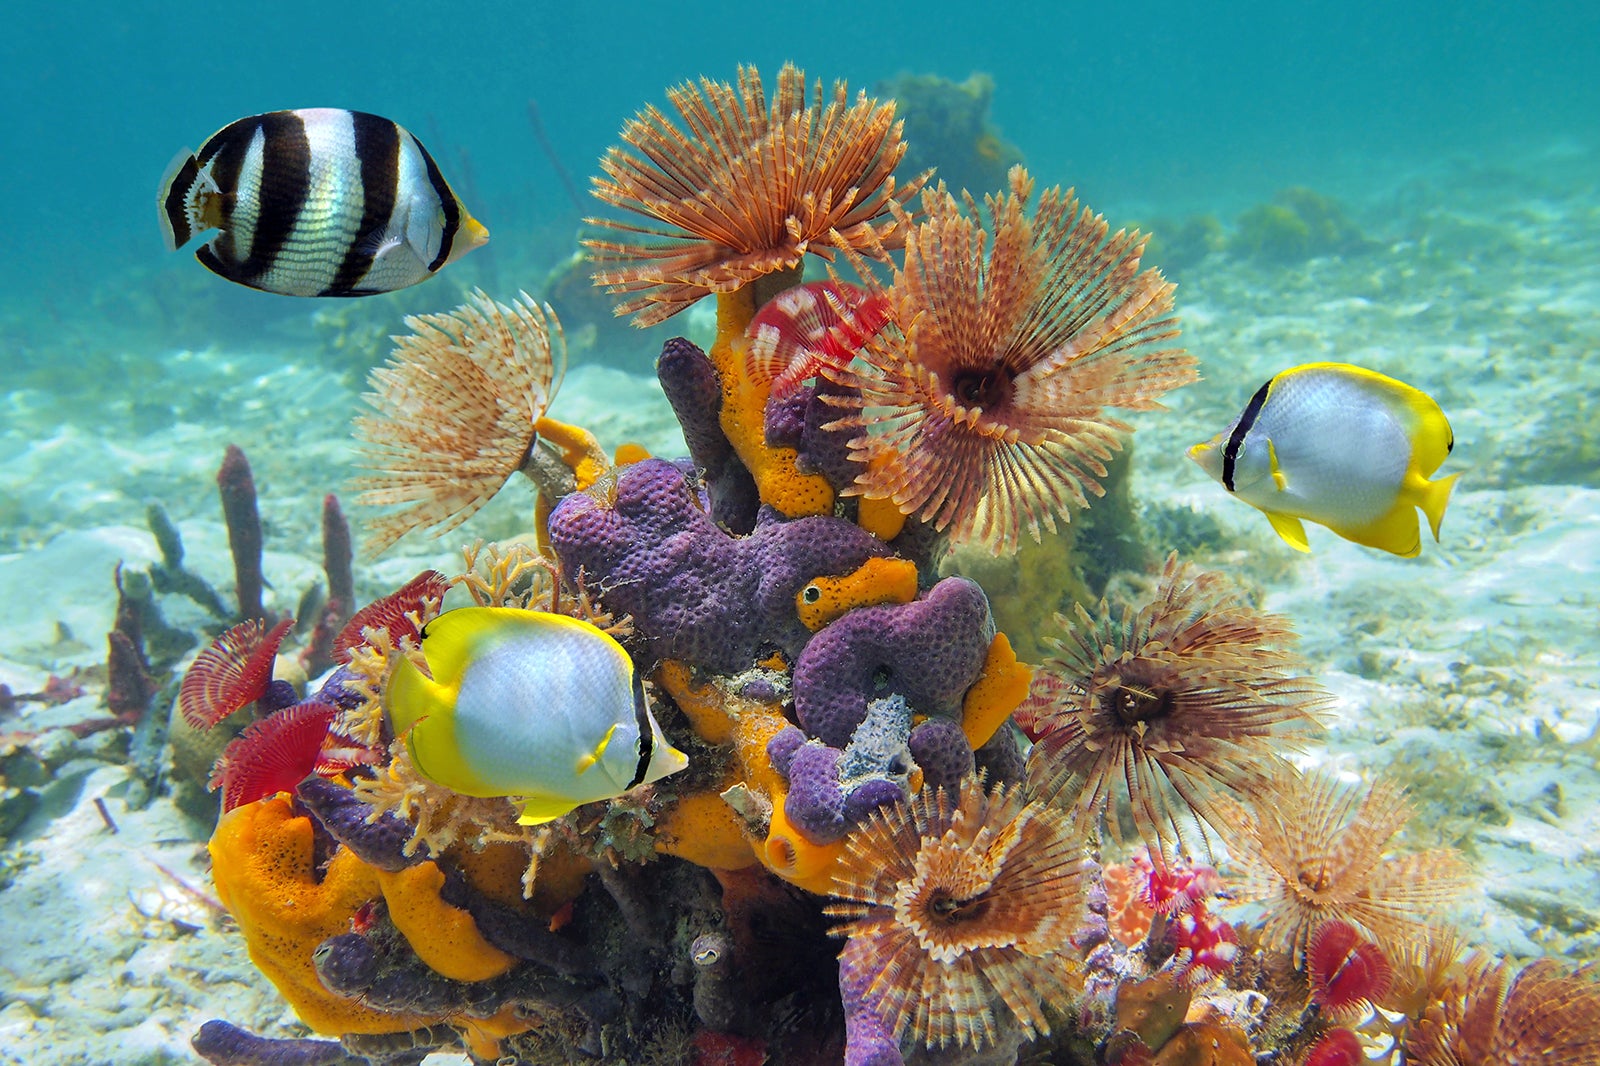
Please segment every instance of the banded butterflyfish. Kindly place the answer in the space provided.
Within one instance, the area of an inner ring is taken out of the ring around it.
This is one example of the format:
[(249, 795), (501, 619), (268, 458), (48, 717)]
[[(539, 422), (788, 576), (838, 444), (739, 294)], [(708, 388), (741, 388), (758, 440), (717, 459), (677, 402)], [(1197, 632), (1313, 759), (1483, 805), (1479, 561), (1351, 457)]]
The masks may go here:
[(426, 280), (446, 264), (488, 241), (488, 231), (468, 213), (421, 142), (392, 120), (363, 112), (322, 108), (271, 112), (236, 120), (209, 137), (198, 151), (179, 153), (162, 182), (158, 196), (159, 219), (168, 248), (176, 250), (201, 233), (213, 233), (194, 253), (201, 263), (221, 277), (256, 289), (292, 296), (361, 296), (396, 290)]

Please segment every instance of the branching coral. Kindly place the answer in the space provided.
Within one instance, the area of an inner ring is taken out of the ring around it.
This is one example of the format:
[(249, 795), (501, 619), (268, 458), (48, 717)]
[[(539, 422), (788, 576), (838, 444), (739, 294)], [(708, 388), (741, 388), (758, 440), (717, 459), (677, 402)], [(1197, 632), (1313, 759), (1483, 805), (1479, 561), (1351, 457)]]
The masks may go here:
[(413, 333), (399, 339), (387, 364), (371, 372), (372, 391), (364, 397), (377, 414), (356, 419), (355, 433), (362, 446), (362, 464), (373, 472), (356, 480), (360, 504), (399, 508), (368, 521), (368, 553), (376, 555), (413, 530), (428, 529), (441, 534), (459, 526), (493, 497), (528, 460), (536, 438), (535, 424), (543, 415), (564, 376), (566, 354), (563, 333), (552, 311), (525, 295), (508, 307), (475, 290), (467, 303), (452, 312), (408, 317), (406, 323)]
[(1038, 742), (1028, 761), (1032, 789), (1088, 817), (1109, 810), (1113, 832), (1125, 813), (1155, 853), (1185, 836), (1195, 817), (1217, 826), (1216, 797), (1245, 797), (1272, 777), (1285, 741), (1308, 728), (1329, 697), (1308, 678), (1296, 676), (1292, 629), (1286, 618), (1256, 610), (1225, 577), (1181, 563), (1170, 556), (1151, 602), (1117, 615), (1104, 607), (1092, 618), (1080, 605), (1076, 625), (1058, 616), (1064, 632), (1044, 670), (1057, 682), (1041, 688), (1056, 693), (1056, 703), (1036, 712), (1031, 728)]
[(858, 364), (840, 378), (861, 391), (839, 423), (859, 431), (851, 448), (868, 466), (850, 492), (888, 500), (960, 541), (983, 541), (998, 553), (1011, 548), (1024, 528), (1036, 539), (1101, 489), (1105, 463), (1131, 426), (1106, 414), (1106, 408), (1151, 409), (1168, 390), (1195, 380), (1194, 359), (1171, 343), (1178, 334), (1170, 284), (1154, 269), (1139, 272), (1143, 236), (1117, 231), (1055, 187), (1044, 193), (1032, 219), (1024, 213), (1034, 182), (1020, 166), (1011, 170), (1011, 190), (984, 201), (995, 227), (991, 242), (970, 194), (959, 200), (943, 189), (923, 194), (927, 219), (906, 234), (905, 263), (887, 292), (885, 328), (867, 329)]
[(839, 247), (881, 256), (881, 248), (897, 246), (895, 219), (888, 211), (914, 194), (926, 176), (897, 187), (891, 172), (905, 152), (892, 102), (881, 104), (860, 92), (852, 105), (844, 82), (838, 80), (827, 95), (817, 80), (808, 103), (805, 74), (791, 64), (783, 66), (770, 106), (758, 71), (740, 66), (736, 86), (707, 79), (672, 90), (668, 95), (688, 133), (656, 107), (649, 106), (624, 126), (621, 136), (630, 148), (611, 147), (600, 163), (607, 177), (594, 179), (593, 193), (608, 204), (645, 216), (650, 224), (590, 219), (619, 232), (619, 238), (586, 240), (598, 267), (595, 281), (628, 298), (617, 307), (617, 314), (634, 314), (640, 327), (662, 322), (707, 294), (732, 292), (763, 276), (797, 266), (807, 251), (828, 257)]
[(376, 816), (391, 812), (414, 827), (408, 852), (420, 849), (437, 856), (456, 844), (478, 850), (491, 843), (515, 842), (528, 850), (527, 866), (523, 879), (524, 892), (531, 895), (542, 855), (553, 847), (555, 829), (550, 826), (519, 826), (516, 808), (505, 797), (481, 798), (462, 796), (444, 790), (417, 771), (403, 742), (391, 745), (389, 765), (375, 776), (358, 780), (353, 788), (357, 799), (372, 806)]
[(835, 880), (835, 893), (847, 901), (831, 905), (828, 913), (849, 920), (835, 931), (848, 936), (858, 973), (840, 976), (899, 1038), (908, 1033), (929, 1048), (952, 1044), (977, 1047), (996, 1042), (1001, 1028), (1016, 1024), (1029, 1034), (1050, 1032), (1045, 1004), (1062, 1001), (1071, 987), (1071, 964), (1064, 952), (1081, 916), (1089, 882), (1078, 837), (1061, 814), (1002, 787), (988, 794), (979, 780), (968, 777), (957, 794), (926, 789), (909, 802), (882, 810), (850, 837)]
[(1405, 1061), (1419, 1066), (1592, 1066), (1600, 1062), (1600, 978), (1593, 964), (1570, 972), (1554, 959), (1539, 959), (1515, 974), (1510, 965), (1480, 955), (1468, 960), (1465, 972), (1443, 998), (1409, 1027), (1404, 1044)]
[(1388, 951), (1428, 937), (1427, 922), (1464, 891), (1471, 871), (1452, 849), (1392, 855), (1393, 840), (1412, 814), (1400, 785), (1382, 779), (1365, 791), (1346, 787), (1325, 772), (1304, 776), (1287, 769), (1257, 794), (1252, 808), (1230, 798), (1218, 798), (1213, 809), (1217, 827), (1242, 878), (1233, 884), (1238, 899), (1259, 901), (1264, 911), (1263, 938), (1269, 943), (1303, 960), (1317, 926), (1330, 919), (1346, 920)]

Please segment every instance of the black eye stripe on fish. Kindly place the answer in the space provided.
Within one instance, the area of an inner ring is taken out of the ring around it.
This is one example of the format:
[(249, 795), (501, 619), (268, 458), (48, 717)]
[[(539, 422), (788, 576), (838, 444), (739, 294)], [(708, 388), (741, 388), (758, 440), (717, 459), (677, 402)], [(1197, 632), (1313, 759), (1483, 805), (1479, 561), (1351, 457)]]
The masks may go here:
[(1237, 457), (1245, 437), (1254, 425), (1265, 402), (1274, 379), (1270, 379), (1259, 388), (1248, 403), (1225, 446), (1223, 458), (1223, 483), (1226, 489), (1231, 492), (1235, 491), (1235, 473)]
[(428, 267), (431, 273), (441, 268), (450, 258), (455, 236), (460, 227), (460, 207), (433, 158), (420, 143), (416, 142), (427, 169), (428, 180), (437, 194), (444, 213), (444, 225), (438, 253)]
[[(201, 247), (227, 260), (235, 260), (240, 257), (235, 248), (232, 212), (240, 174), (251, 135), (245, 130), (255, 130), (254, 123), (243, 121), (233, 124), (211, 140), (219, 143), (208, 153), (202, 148), (201, 167), (207, 171), (207, 186), (214, 190), (207, 195), (218, 198), (218, 223), (223, 226), (223, 233), (212, 245)], [(227, 271), (207, 262), (207, 267), (227, 278)], [(233, 135), (225, 138), (231, 130)]]
[(627, 786), (631, 790), (645, 780), (654, 752), (654, 734), (646, 704), (642, 678), (638, 670), (634, 669), (632, 676), (633, 699), (635, 715), (638, 726), (639, 738), (637, 742), (638, 760), (635, 772)]
[(343, 109), (316, 108), (256, 115), (231, 123), (206, 140), (197, 152), (175, 161), (158, 194), (164, 237), (175, 248), (200, 233), (210, 233), (194, 254), (209, 269), (230, 281), (267, 291), (296, 296), (357, 296), (390, 291), (416, 284), (487, 240), (488, 231), (465, 210), (427, 150), (414, 136), (387, 118)]
[(369, 114), (357, 112), (352, 114), (355, 150), (360, 166), (363, 213), (356, 230), (357, 239), (347, 252), (327, 291), (331, 294), (354, 291), (371, 268), (378, 249), (371, 243), (388, 225), (395, 206), (402, 132), (394, 123)]

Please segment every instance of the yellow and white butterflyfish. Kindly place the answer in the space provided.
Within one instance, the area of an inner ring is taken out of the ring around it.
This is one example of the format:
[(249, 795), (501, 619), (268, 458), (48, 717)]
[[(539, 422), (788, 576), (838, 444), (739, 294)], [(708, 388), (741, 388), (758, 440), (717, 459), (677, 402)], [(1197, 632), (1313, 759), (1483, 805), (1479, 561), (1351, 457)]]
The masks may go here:
[(447, 611), (425, 625), (421, 647), (432, 677), (401, 655), (384, 684), (383, 705), (396, 735), (404, 737), (417, 770), (430, 779), (466, 796), (513, 798), (523, 824), (539, 824), (561, 817), (581, 804), (613, 798), (642, 783), (657, 781), (687, 766), (687, 757), (669, 743), (647, 705), (642, 680), (624, 648), (593, 624), (563, 615), (515, 608), (470, 607)]
[(1405, 557), (1417, 556), (1422, 548), (1416, 508), (1426, 513), (1435, 541), (1458, 473), (1429, 480), (1453, 449), (1453, 432), (1441, 408), (1430, 396), (1405, 383), (1361, 367), (1336, 363), (1309, 363), (1281, 372), (1263, 385), (1229, 426), (1210, 440), (1190, 447), (1187, 454), (1232, 494), (1263, 512), (1281, 538), (1300, 551), (1310, 550), (1302, 519), (1318, 523), (1348, 540)]

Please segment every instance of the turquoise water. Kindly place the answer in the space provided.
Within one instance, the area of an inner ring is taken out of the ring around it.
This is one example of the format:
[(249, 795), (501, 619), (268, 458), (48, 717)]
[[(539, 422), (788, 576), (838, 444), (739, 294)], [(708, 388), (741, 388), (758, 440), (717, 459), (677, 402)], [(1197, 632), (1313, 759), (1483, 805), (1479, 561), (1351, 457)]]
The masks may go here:
[[(729, 77), (741, 61), (768, 71), (791, 59), (815, 75), (865, 87), (907, 71), (963, 79), (976, 70), (995, 75), (994, 120), (1045, 182), (1076, 185), (1089, 203), (1114, 214), (1207, 210), (1227, 217), (1289, 184), (1348, 194), (1454, 154), (1486, 161), (1512, 158), (1562, 138), (1587, 145), (1600, 130), (1600, 13), (1584, 3), (1542, 3), (1524, 12), (1493, 4), (1342, 5), (1338, 4), (1145, 5), (1132, 15), (1112, 5), (1022, 5), (999, 17), (963, 6), (891, 5), (865, 17), (859, 5), (822, 3), (772, 21), (715, 4), (687, 10), (660, 5), (428, 4), (406, 2), (331, 10), (311, 3), (274, 4), (266, 14), (239, 4), (194, 11), (178, 5), (13, 4), (0, 45), (7, 112), (0, 120), (0, 186), (10, 207), (0, 285), (32, 313), (77, 319), (86, 299), (103, 300), (116, 320), (139, 293), (183, 310), (192, 266), (152, 245), (151, 191), (170, 157), (238, 116), (281, 108), (328, 106), (377, 111), (412, 129), (474, 194), (474, 207), (496, 234), (491, 257), (524, 280), (555, 260), (575, 212), (530, 131), (526, 104), (536, 100), (558, 155), (582, 187), (624, 118), (677, 82), (699, 76)], [(292, 303), (225, 291), (203, 296), (218, 315), (254, 326), (307, 313)], [(25, 362), (9, 343), (0, 367)], [(170, 326), (173, 343), (197, 343)]]
[[(747, 62), (772, 80), (782, 61), (871, 92), (907, 75), (992, 78), (987, 147), (1022, 158), (1041, 186), (1069, 185), (1114, 224), (1154, 229), (1149, 260), (1178, 282), (1177, 308), (1204, 379), (1137, 420), (1133, 494), (1153, 550), (1189, 550), (1295, 621), (1312, 672), (1340, 701), (1317, 760), (1351, 774), (1399, 773), (1414, 790), (1417, 846), (1461, 846), (1486, 883), (1469, 910), (1468, 941), (1516, 958), (1600, 959), (1600, 635), (1600, 368), (1600, 10), (1591, 4), (1233, 5), (1044, 5), (1005, 12), (941, 5), (668, 8), (664, 5), (419, 4), (345, 6), (14, 5), (0, 20), (0, 176), (9, 254), (0, 259), (0, 592), (12, 615), (0, 641), (0, 685), (29, 694), (64, 676), (84, 694), (0, 708), (0, 1064), (192, 1061), (185, 1042), (202, 1020), (221, 1016), (277, 1037), (298, 1034), (282, 1003), (206, 905), (205, 826), (166, 795), (143, 807), (128, 790), (127, 729), (74, 738), (67, 728), (102, 716), (115, 564), (147, 568), (156, 557), (145, 508), (159, 500), (181, 528), (193, 568), (225, 592), (233, 579), (213, 479), (226, 444), (251, 455), (265, 518), (269, 609), (288, 614), (320, 574), (320, 498), (353, 475), (349, 428), (368, 369), (382, 361), (404, 315), (449, 310), (474, 285), (505, 301), (519, 289), (559, 302), (588, 284), (560, 285), (584, 213), (609, 214), (585, 190), (624, 121), (687, 78), (729, 79)], [(244, 114), (314, 105), (372, 110), (420, 136), (493, 240), (428, 283), (355, 302), (296, 300), (234, 287), (160, 245), (154, 189), (169, 158)], [(1272, 373), (1315, 358), (1356, 362), (1411, 381), (1435, 396), (1452, 419), (1462, 480), (1439, 545), (1426, 538), (1419, 560), (1382, 557), (1313, 527), (1310, 557), (1288, 551), (1257, 512), (1228, 499), (1182, 453), (1221, 428)], [(682, 447), (650, 373), (651, 353), (678, 332), (710, 342), (709, 305), (640, 335), (611, 327), (602, 303), (564, 309), (574, 369), (551, 414), (666, 455)], [(361, 599), (387, 593), (425, 565), (458, 572), (457, 540), (524, 532), (531, 505), (509, 490), (454, 538), (409, 540), (382, 560), (356, 565)], [(981, 146), (957, 139), (937, 147), (952, 174)], [(1286, 210), (1307, 227), (1300, 235), (1261, 225)], [(193, 606), (168, 603), (183, 626), (209, 625)], [(1026, 592), (979, 573), (997, 601)]]

